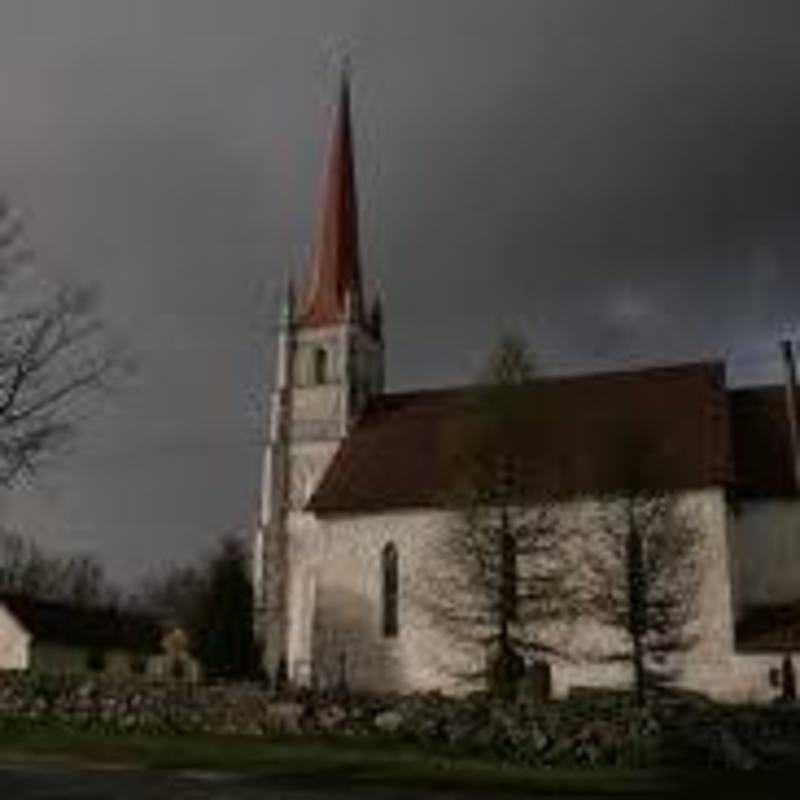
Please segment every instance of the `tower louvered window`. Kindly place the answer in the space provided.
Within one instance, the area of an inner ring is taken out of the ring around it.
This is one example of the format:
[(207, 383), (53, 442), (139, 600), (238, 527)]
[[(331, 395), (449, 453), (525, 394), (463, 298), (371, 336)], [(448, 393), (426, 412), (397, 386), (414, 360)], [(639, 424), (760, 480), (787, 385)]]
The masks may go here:
[(326, 382), (327, 364), (327, 354), (325, 350), (321, 348), (319, 348), (314, 351), (314, 384), (322, 384)]
[(384, 547), (382, 556), (383, 594), (383, 637), (395, 637), (398, 633), (398, 562), (397, 549), (393, 543), (389, 543)]

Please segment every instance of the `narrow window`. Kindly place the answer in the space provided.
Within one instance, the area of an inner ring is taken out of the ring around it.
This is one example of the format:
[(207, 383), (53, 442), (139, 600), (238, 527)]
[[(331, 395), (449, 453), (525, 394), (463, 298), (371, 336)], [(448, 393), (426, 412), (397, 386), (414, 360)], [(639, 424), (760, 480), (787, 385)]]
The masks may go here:
[(321, 348), (317, 348), (314, 353), (314, 382), (317, 384), (325, 383), (326, 379), (327, 365), (327, 354), (325, 350)]
[(383, 590), (383, 637), (393, 637), (398, 635), (398, 559), (396, 547), (392, 542), (384, 547), (382, 555)]

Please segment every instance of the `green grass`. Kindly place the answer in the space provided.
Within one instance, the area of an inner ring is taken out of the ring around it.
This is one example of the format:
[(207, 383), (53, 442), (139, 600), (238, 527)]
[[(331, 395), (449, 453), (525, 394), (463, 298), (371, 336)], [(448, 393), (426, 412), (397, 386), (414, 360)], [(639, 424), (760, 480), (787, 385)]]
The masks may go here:
[(382, 786), (458, 790), (488, 790), (492, 793), (570, 795), (616, 795), (653, 793), (664, 788), (664, 775), (626, 770), (540, 770), (504, 767), (494, 763), (446, 755), (443, 750), (429, 751), (403, 743), (374, 738), (339, 738), (333, 739), (245, 737), (198, 734), (172, 736), (111, 733), (38, 723), (4, 721), (0, 727), (0, 760), (49, 761), (122, 765), (152, 769), (190, 770), (194, 769), (260, 773), (279, 779), (301, 780), (326, 785)]

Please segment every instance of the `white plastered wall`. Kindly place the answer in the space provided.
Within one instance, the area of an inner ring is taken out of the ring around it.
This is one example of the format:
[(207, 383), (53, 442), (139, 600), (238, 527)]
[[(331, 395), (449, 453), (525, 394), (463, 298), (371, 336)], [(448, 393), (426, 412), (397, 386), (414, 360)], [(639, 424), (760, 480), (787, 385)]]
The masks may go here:
[[(444, 511), (417, 510), (371, 514), (318, 517), (297, 511), (289, 518), (289, 626), (288, 649), (290, 669), (298, 678), (313, 661), (321, 677), (338, 675), (338, 653), (347, 651), (347, 678), (353, 686), (375, 689), (463, 691), (468, 688), (457, 676), (482, 665), (483, 654), (471, 644), (459, 640), (432, 615), (430, 597), (437, 592), (437, 577), (449, 568), (439, 557), (437, 543), (451, 529), (453, 518)], [(727, 509), (722, 489), (707, 489), (682, 493), (678, 506), (695, 521), (704, 539), (698, 555), (704, 565), (697, 606), (698, 645), (686, 656), (682, 685), (723, 699), (737, 700), (765, 693), (765, 660), (736, 657), (733, 648), (733, 607)], [(627, 685), (631, 678), (628, 664), (599, 664), (587, 654), (615, 646), (620, 632), (581, 622), (568, 630), (553, 631), (553, 635), (570, 642), (570, 660), (554, 661), (553, 680), (555, 694), (564, 694), (574, 685)], [(399, 636), (385, 639), (381, 630), (381, 553), (387, 542), (394, 542), (399, 554)], [(558, 516), (565, 528), (587, 527), (597, 503), (587, 500), (561, 504)]]
[(29, 667), (29, 656), (30, 634), (9, 610), (0, 602), (0, 669), (7, 670), (23, 670)]
[[(339, 676), (341, 652), (346, 656), (346, 676), (351, 685), (374, 690), (457, 689), (450, 674), (469, 660), (468, 648), (450, 640), (444, 631), (434, 625), (424, 599), (438, 568), (434, 545), (446, 521), (446, 513), (413, 511), (319, 519), (310, 514), (293, 514), (290, 519), (289, 662), (292, 668), (314, 661), (321, 680), (334, 679)], [(399, 631), (397, 637), (382, 636), (382, 550), (391, 541), (398, 549), (399, 599)]]

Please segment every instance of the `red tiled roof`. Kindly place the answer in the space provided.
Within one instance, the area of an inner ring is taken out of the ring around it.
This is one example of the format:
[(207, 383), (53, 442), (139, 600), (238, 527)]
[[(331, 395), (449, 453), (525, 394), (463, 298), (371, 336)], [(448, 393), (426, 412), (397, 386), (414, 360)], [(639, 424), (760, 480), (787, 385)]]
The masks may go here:
[(350, 113), (349, 86), (345, 75), (342, 83), (341, 96), (327, 160), (321, 209), (314, 249), (310, 284), (298, 320), (301, 325), (315, 327), (335, 324), (341, 321), (345, 313), (346, 295), (349, 290), (353, 290), (354, 314), (357, 319), (362, 319), (357, 198), (355, 168)]
[[(538, 494), (565, 496), (619, 491), (627, 484), (623, 442), (629, 439), (647, 443), (647, 462), (641, 461), (636, 476), (643, 488), (672, 489), (725, 485), (730, 482), (729, 429), (723, 365), (715, 362), (594, 375), (539, 380), (515, 389), (518, 404), (531, 410), (524, 424), (516, 425), (505, 446), (524, 466), (526, 487), (532, 497)], [(464, 443), (478, 428), (481, 392), (473, 388), (386, 395), (373, 402), (338, 451), (307, 507), (314, 512), (361, 512), (388, 509), (440, 506), (453, 493), (464, 473)]]
[(155, 652), (159, 650), (161, 634), (157, 621), (149, 616), (108, 609), (81, 609), (67, 603), (35, 599), (3, 592), (0, 596), (0, 605), (5, 606), (32, 636), (35, 640), (87, 646), (110, 647)]
[(735, 489), (740, 497), (762, 497), (789, 496), (794, 493), (792, 455), (785, 391), (783, 386), (763, 387), (729, 391), (730, 410), (732, 425), (732, 448), (736, 472)]

